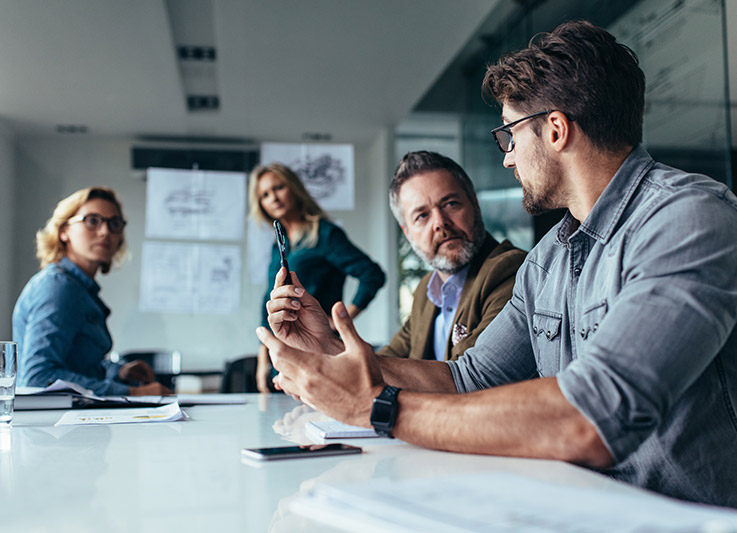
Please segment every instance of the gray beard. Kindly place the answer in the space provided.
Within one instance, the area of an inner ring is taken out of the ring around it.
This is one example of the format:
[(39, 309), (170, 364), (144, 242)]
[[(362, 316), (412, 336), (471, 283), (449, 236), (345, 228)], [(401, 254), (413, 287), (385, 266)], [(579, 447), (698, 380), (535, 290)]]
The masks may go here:
[(461, 270), (471, 262), (482, 246), (484, 241), (485, 231), (482, 224), (478, 223), (474, 229), (474, 240), (463, 240), (458, 258), (454, 261), (437, 253), (434, 258), (430, 258), (416, 246), (415, 242), (409, 241), (411, 246), (414, 251), (428, 266), (434, 270), (451, 275)]

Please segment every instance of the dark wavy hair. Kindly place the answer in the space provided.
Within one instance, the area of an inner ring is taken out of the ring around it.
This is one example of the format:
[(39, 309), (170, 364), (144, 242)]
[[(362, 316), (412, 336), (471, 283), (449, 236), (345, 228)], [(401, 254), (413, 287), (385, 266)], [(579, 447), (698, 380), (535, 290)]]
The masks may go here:
[(508, 104), (521, 113), (532, 113), (543, 110), (560, 110), (571, 120), (575, 120), (584, 134), (600, 149), (613, 152), (641, 143), (644, 105), (645, 77), (632, 50), (620, 43), (611, 34), (587, 21), (572, 21), (561, 24), (551, 32), (537, 35), (530, 42), (528, 48), (502, 56), (496, 64), (488, 66), (482, 87), (485, 98), (491, 97), (502, 105)]

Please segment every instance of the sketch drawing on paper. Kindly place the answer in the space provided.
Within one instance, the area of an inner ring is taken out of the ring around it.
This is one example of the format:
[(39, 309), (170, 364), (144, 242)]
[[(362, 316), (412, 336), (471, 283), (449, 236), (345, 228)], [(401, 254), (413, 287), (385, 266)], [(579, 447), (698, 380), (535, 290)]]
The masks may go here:
[(297, 158), (289, 165), (302, 179), (310, 193), (318, 200), (332, 196), (338, 186), (346, 181), (346, 170), (341, 160), (329, 154), (322, 154), (315, 158), (311, 158), (308, 153), (304, 158)]
[(164, 199), (164, 207), (169, 214), (174, 215), (188, 216), (195, 214), (204, 215), (213, 213), (213, 192), (205, 189), (187, 188), (182, 188), (170, 192)]
[(261, 143), (261, 164), (265, 165), (276, 162), (281, 163), (289, 167), (300, 177), (306, 188), (324, 210), (354, 210), (354, 155), (353, 146), (348, 144), (323, 145), (315, 144)]
[(231, 276), (233, 269), (232, 259), (229, 257), (222, 257), (222, 265), (214, 265), (210, 272), (210, 277), (211, 281), (215, 283), (222, 282), (230, 282)]

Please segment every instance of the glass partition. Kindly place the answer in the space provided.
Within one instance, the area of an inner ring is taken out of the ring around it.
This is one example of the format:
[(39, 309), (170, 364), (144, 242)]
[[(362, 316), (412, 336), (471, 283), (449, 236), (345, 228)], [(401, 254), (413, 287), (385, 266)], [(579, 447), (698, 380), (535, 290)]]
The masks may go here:
[[(453, 158), (464, 167), (475, 184), (487, 230), (499, 240), (508, 238), (518, 247), (529, 250), (549, 228), (560, 219), (560, 212), (532, 218), (521, 207), (521, 189), (510, 170), (502, 166), (503, 155), (495, 148), (489, 131), (501, 123), (500, 110), (483, 102), (480, 89), (486, 65), (508, 51), (523, 48), (536, 33), (550, 30), (565, 20), (585, 19), (606, 28), (638, 55), (647, 82), (643, 145), (657, 161), (690, 171), (703, 173), (732, 186), (731, 147), (726, 45), (726, 14), (723, 0), (619, 0), (558, 0), (536, 2), (532, 8), (509, 2), (501, 2), (473, 39), (417, 105), (412, 115), (397, 127), (396, 161), (408, 150), (433, 149)], [(402, 234), (398, 232), (401, 310), (402, 318), (408, 314), (414, 288), (426, 268), (412, 252)], [(427, 127), (428, 116), (447, 127), (439, 129)]]

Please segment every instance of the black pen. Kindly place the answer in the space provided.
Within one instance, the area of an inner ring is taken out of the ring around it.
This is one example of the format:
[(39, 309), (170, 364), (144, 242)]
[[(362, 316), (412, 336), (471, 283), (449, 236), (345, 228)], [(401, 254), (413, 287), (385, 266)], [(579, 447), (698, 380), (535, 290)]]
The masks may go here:
[(274, 220), (273, 224), (274, 226), (276, 236), (276, 240), (280, 256), (280, 265), (286, 269), (286, 276), (284, 285), (292, 285), (292, 280), (286, 256), (286, 239), (282, 225), (278, 220)]

